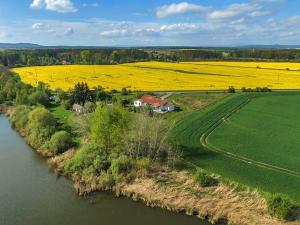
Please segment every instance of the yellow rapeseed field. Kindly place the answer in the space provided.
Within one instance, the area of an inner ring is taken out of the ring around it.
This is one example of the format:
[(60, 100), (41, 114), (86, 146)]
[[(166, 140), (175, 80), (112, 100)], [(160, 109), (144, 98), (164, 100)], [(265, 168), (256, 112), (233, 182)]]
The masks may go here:
[(177, 63), (155, 62), (141, 62), (135, 63), (116, 65), (77, 65), (26, 67), (13, 69), (14, 72), (18, 73), (23, 81), (30, 84), (35, 85), (40, 81), (47, 83), (52, 89), (59, 88), (66, 90), (73, 87), (78, 82), (87, 82), (90, 87), (101, 86), (108, 90), (114, 89), (119, 90), (125, 87), (132, 90), (155, 91), (197, 90), (224, 90), (231, 86), (238, 88), (245, 87), (255, 88), (256, 87), (268, 87), (272, 89), (300, 89), (300, 63), (276, 63), (254, 62), (189, 62)]

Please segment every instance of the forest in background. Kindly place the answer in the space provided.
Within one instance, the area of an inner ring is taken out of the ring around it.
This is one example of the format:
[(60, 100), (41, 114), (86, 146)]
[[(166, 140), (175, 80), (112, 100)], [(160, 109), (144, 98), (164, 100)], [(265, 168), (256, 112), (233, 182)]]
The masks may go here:
[(268, 49), (228, 48), (189, 49), (167, 49), (163, 48), (159, 49), (145, 48), (146, 49), (128, 48), (97, 48), (83, 49), (76, 48), (72, 49), (9, 49), (0, 51), (0, 64), (10, 67), (31, 66), (56, 65), (76, 64), (95, 65), (116, 64), (133, 62), (146, 61), (180, 62), (189, 61), (212, 60), (252, 61), (285, 61), (300, 62), (300, 49)]

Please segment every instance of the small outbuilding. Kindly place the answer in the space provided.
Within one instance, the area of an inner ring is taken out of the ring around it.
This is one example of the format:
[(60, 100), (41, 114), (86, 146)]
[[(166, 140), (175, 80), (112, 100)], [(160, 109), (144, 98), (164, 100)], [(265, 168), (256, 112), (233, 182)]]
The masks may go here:
[(85, 113), (85, 108), (82, 106), (78, 104), (73, 104), (72, 109), (73, 107), (73, 109), (76, 113), (81, 114)]

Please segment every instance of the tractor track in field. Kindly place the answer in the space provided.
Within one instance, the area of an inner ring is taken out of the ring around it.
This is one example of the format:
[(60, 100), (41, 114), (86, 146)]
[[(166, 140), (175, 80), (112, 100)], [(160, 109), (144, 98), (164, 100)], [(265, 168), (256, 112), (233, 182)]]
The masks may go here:
[(235, 154), (215, 147), (209, 144), (208, 139), (211, 134), (227, 119), (237, 112), (249, 103), (251, 102), (251, 101), (254, 97), (247, 99), (239, 105), (236, 107), (230, 112), (213, 124), (201, 135), (200, 142), (203, 146), (209, 150), (223, 155), (229, 158), (231, 158), (242, 162), (248, 164), (252, 165), (266, 169), (282, 173), (299, 178), (300, 178), (300, 172), (295, 171), (291, 170), (281, 167), (270, 164), (255, 160)]

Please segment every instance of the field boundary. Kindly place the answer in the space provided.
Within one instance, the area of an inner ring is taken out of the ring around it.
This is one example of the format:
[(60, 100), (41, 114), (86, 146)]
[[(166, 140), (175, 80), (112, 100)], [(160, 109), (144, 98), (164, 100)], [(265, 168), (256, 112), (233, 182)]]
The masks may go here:
[(235, 154), (215, 147), (210, 144), (209, 145), (208, 139), (211, 134), (227, 119), (237, 112), (253, 100), (254, 96), (252, 97), (247, 99), (239, 105), (236, 107), (230, 112), (210, 126), (207, 130), (207, 131), (202, 134), (200, 139), (200, 143), (207, 149), (211, 151), (219, 153), (229, 158), (231, 158), (240, 161), (244, 163), (249, 164), (266, 169), (282, 173), (293, 176), (299, 178), (300, 178), (300, 172), (295, 171), (280, 167), (270, 164), (255, 160)]
[[(288, 67), (286, 68), (280, 68), (264, 67), (259, 67), (261, 66), (257, 67), (243, 66), (237, 66), (221, 64), (216, 64), (194, 63), (198, 65), (211, 66), (227, 67), (232, 68), (242, 68), (253, 69), (268, 70), (283, 71), (296, 72), (300, 72), (300, 69), (296, 70), (297, 69), (288, 69)], [(192, 64), (188, 62), (189, 63), (184, 63), (187, 64)]]

